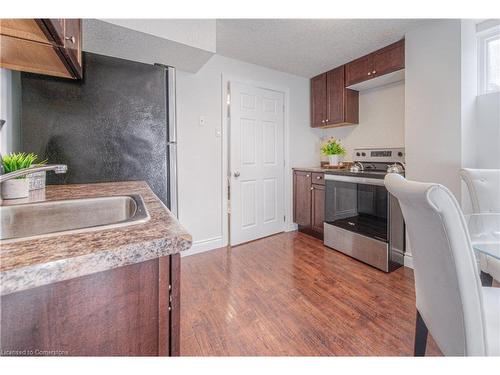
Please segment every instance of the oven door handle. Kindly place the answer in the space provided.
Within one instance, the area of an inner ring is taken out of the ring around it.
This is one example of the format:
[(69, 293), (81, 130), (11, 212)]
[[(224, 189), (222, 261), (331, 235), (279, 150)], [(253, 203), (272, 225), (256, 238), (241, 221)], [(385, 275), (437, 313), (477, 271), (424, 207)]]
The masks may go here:
[(352, 183), (370, 185), (385, 186), (384, 181), (383, 179), (369, 178), (363, 177), (349, 176), (345, 176), (329, 174), (325, 174), (325, 180), (330, 181), (336, 181)]

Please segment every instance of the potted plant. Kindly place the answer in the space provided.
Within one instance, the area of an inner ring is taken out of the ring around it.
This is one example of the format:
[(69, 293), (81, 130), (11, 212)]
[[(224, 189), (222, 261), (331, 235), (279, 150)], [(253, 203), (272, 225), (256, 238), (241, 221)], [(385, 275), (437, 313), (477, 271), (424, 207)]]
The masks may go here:
[[(29, 193), (29, 185), (27, 176), (24, 176), (5, 181), (1, 185), (1, 194), (3, 199), (15, 199), (28, 197)], [(13, 153), (3, 156), (2, 161), (1, 160), (4, 170), (4, 174), (31, 167), (38, 157), (32, 153), (27, 154), (25, 153)]]
[(343, 157), (346, 153), (345, 148), (341, 145), (340, 141), (332, 137), (322, 146), (321, 150), (324, 155), (328, 156), (330, 166), (338, 166), (340, 162), (341, 157)]

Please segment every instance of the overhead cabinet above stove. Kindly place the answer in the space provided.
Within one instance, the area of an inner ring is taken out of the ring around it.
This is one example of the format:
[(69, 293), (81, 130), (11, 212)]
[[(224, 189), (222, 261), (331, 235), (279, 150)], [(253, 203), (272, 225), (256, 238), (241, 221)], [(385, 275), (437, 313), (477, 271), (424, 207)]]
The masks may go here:
[(312, 78), (310, 82), (311, 94), (311, 127), (332, 127), (357, 124), (359, 117), (359, 98), (358, 91), (366, 89), (385, 85), (394, 82), (404, 80), (404, 66), (405, 61), (404, 46), (404, 39), (336, 68)]
[(404, 68), (405, 57), (404, 52), (404, 40), (402, 40), (346, 64), (346, 86), (349, 86), (381, 76)]

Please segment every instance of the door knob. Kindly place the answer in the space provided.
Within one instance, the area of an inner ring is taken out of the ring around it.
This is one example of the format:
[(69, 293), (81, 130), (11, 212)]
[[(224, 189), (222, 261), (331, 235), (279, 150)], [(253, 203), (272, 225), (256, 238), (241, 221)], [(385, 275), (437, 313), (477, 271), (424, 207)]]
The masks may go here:
[(69, 40), (70, 42), (74, 44), (76, 41), (75, 37), (74, 36), (68, 37), (66, 35), (65, 40)]
[(235, 171), (237, 172), (234, 172), (234, 177), (237, 178), (240, 176), (240, 172), (239, 171)]

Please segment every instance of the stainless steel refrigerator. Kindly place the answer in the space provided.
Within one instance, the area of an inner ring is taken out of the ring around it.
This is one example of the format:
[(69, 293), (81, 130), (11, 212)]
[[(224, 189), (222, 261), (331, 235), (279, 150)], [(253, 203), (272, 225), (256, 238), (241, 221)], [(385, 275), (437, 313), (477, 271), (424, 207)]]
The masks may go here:
[(23, 73), (21, 80), (22, 104), (22, 142), (24, 151), (36, 153), (50, 162), (68, 164), (68, 173), (64, 175), (48, 175), (48, 183), (56, 184), (67, 183), (87, 183), (138, 180), (146, 181), (159, 198), (177, 215), (177, 166), (175, 100), (175, 69), (167, 66), (147, 64), (84, 52), (84, 79), (72, 80), (27, 73)]

